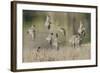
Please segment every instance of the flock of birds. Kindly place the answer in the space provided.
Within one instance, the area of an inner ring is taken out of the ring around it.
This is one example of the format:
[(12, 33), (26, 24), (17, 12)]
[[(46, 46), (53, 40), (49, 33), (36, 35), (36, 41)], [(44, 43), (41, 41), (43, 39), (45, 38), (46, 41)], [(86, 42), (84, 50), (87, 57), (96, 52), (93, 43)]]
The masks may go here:
[[(48, 43), (49, 43), (52, 48), (52, 46), (55, 47), (58, 51), (59, 49), (59, 44), (58, 40), (59, 36), (58, 33), (55, 33), (52, 31), (51, 30), (52, 27), (50, 26), (52, 25), (51, 18), (48, 14), (46, 17), (46, 19), (45, 24), (44, 24), (47, 29), (48, 29), (49, 33), (49, 34), (46, 39)], [(69, 40), (69, 42), (73, 48), (79, 47), (82, 43), (81, 40), (82, 42), (84, 35), (85, 37), (86, 31), (86, 30), (83, 24), (82, 23), (81, 21), (80, 24), (80, 25), (77, 32), (79, 32), (77, 34), (73, 35), (72, 36)], [(28, 29), (27, 33), (32, 37), (32, 40), (35, 40), (36, 36), (36, 29), (35, 25), (33, 25)], [(58, 31), (61, 32), (66, 38), (66, 31), (63, 27), (59, 27)], [(40, 48), (41, 49), (40, 45), (37, 49), (38, 52)]]

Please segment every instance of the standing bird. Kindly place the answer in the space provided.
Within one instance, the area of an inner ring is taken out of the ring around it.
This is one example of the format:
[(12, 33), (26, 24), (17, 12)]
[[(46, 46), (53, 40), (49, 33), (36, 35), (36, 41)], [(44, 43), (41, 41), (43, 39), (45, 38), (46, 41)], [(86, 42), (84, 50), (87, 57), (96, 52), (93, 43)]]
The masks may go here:
[(50, 33), (46, 39), (52, 48), (53, 38), (53, 33)]
[[(78, 31), (79, 36), (80, 34), (81, 39), (83, 39), (84, 38), (86, 34), (86, 30), (83, 24), (82, 23), (81, 21), (80, 24)], [(82, 44), (82, 40), (80, 40), (80, 46)]]
[(54, 40), (53, 45), (53, 47), (54, 45), (56, 49), (59, 50), (58, 38), (58, 34), (57, 32)]
[(73, 35), (70, 39), (69, 41), (72, 47), (75, 48), (79, 47), (80, 45), (80, 43), (82, 39), (78, 33), (77, 35)]
[(83, 24), (82, 23), (81, 21), (80, 24), (78, 31), (78, 34), (81, 35), (85, 36), (85, 30), (86, 30)]
[(49, 31), (51, 27), (51, 19), (49, 15), (46, 16), (45, 26), (46, 26)]
[(35, 25), (32, 25), (28, 30), (27, 32), (30, 36), (31, 34), (32, 40), (35, 40), (36, 36), (36, 32)]

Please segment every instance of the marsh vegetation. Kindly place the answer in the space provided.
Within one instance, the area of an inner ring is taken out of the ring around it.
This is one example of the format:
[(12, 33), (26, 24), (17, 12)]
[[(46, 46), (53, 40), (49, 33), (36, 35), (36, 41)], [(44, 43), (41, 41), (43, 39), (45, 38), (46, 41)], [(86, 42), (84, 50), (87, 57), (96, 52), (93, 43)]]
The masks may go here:
[[(91, 55), (90, 56), (91, 46), (91, 19), (90, 21), (91, 15), (88, 13), (83, 13), (65, 12), (47, 12), (37, 11), (23, 10), (23, 52), (22, 50), (23, 56), (23, 62), (36, 62), (49, 61), (53, 61), (70, 60), (79, 60), (90, 59)], [(72, 40), (71, 41), (71, 42), (68, 41)]]

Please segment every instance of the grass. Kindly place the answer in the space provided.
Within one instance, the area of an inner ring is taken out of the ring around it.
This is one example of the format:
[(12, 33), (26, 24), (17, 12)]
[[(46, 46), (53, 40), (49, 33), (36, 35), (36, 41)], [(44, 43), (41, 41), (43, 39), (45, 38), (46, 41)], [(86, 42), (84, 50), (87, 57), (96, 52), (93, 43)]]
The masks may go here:
[(58, 50), (54, 48), (53, 49), (49, 48), (48, 49), (46, 48), (41, 48), (39, 52), (37, 52), (37, 51), (34, 47), (32, 50), (24, 51), (24, 56), (23, 54), (24, 58), (23, 62), (37, 62), (50, 61), (54, 61), (69, 60), (81, 60), (90, 59), (90, 44), (86, 44), (82, 45), (82, 46), (78, 48), (66, 47), (60, 47), (60, 49)]

